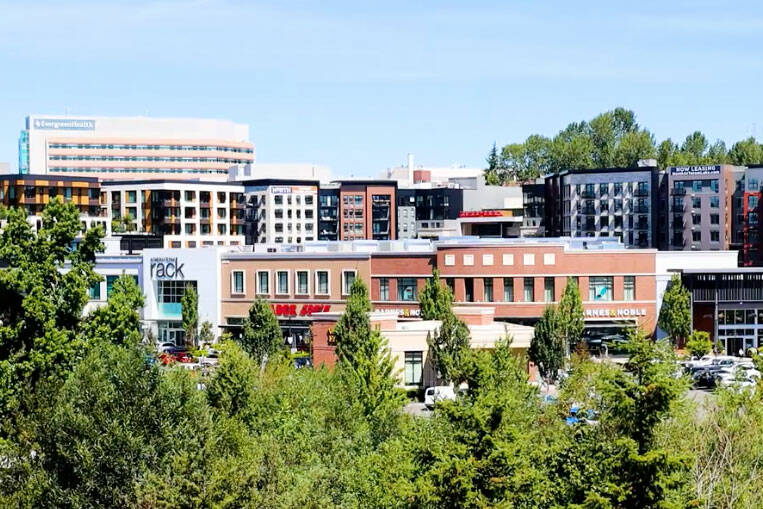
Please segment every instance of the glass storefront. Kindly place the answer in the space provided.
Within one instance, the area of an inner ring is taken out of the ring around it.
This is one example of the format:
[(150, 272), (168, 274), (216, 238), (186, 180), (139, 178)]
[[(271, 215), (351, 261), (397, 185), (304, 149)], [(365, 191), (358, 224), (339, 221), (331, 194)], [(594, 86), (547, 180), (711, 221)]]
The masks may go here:
[(720, 308), (717, 317), (718, 337), (729, 355), (736, 355), (750, 348), (756, 348), (763, 343), (763, 308), (738, 309)]
[(169, 342), (178, 345), (184, 345), (184, 340), (185, 332), (182, 326), (182, 322), (176, 321), (158, 321), (158, 340), (160, 343)]

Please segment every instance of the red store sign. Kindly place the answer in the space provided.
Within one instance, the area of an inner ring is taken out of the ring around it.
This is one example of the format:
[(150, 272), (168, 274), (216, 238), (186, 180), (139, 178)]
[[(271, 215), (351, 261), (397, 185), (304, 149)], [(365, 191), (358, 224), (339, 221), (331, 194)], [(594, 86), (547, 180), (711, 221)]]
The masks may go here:
[(310, 316), (314, 313), (323, 312), (328, 312), (332, 306), (328, 304), (303, 304), (298, 313), (296, 304), (270, 304), (276, 316)]

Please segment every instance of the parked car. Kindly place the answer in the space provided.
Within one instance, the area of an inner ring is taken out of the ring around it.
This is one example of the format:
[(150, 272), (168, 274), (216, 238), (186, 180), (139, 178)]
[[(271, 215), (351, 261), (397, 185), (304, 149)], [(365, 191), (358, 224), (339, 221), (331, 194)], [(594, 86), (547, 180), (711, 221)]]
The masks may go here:
[(177, 348), (175, 344), (171, 342), (164, 342), (157, 345), (157, 352), (162, 353), (169, 352), (173, 352), (177, 351)]

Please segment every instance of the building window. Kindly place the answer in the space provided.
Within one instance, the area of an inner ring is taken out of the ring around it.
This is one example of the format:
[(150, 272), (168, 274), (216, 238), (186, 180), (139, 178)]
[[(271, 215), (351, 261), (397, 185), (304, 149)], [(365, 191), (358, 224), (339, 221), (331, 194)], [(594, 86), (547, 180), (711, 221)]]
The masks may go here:
[(116, 282), (119, 277), (120, 276), (106, 276), (106, 288), (107, 290), (106, 294), (107, 298), (111, 295), (114, 283)]
[(700, 242), (701, 240), (701, 231), (693, 231), (692, 234), (692, 241), (695, 242)]
[(356, 271), (352, 270), (346, 270), (342, 272), (342, 281), (343, 279), (342, 286), (344, 295), (349, 295), (352, 285), (356, 278)]
[(470, 254), (467, 254), (463, 255), (463, 265), (466, 266), (473, 266), (474, 264), (474, 255)]
[(330, 293), (329, 280), (329, 272), (324, 270), (320, 270), (315, 272), (316, 282), (316, 294), (323, 295), (327, 295)]
[(493, 302), (494, 298), (493, 285), (493, 278), (483, 278), (484, 294), (484, 302)]
[(503, 265), (513, 265), (514, 263), (514, 255), (512, 254), (503, 254), (502, 257), (502, 261)]
[(494, 258), (492, 254), (483, 254), (482, 257), (482, 265), (485, 266), (492, 266), (494, 262)]
[(609, 276), (591, 276), (589, 279), (589, 301), (613, 301), (613, 277)]
[(411, 352), (405, 352), (404, 367), (404, 381), (405, 385), (421, 385), (422, 381), (423, 352), (419, 351), (413, 351)]
[(385, 301), (389, 301), (389, 278), (380, 278), (379, 282), (380, 288), (380, 292), (379, 296), (380, 300)]
[(277, 283), (276, 292), (278, 294), (285, 295), (289, 294), (289, 271), (276, 271), (276, 279)]
[(523, 256), (523, 264), (526, 265), (534, 265), (535, 263), (535, 255), (531, 253), (525, 253)]
[(524, 277), (524, 302), (534, 302), (535, 299), (534, 294), (534, 278), (528, 277)]
[(101, 283), (97, 281), (89, 290), (89, 299), (92, 300), (100, 300), (101, 298)]
[(701, 223), (701, 215), (699, 214), (692, 214), (692, 224), (695, 225), (700, 225)]
[(513, 278), (508, 277), (503, 279), (503, 302), (514, 302), (514, 283)]
[(554, 302), (555, 298), (555, 281), (554, 277), (544, 277), (544, 302), (549, 303)]
[(307, 271), (301, 270), (296, 272), (297, 282), (297, 286), (296, 293), (301, 295), (305, 295), (309, 294), (309, 272)]
[(748, 224), (751, 225), (757, 225), (758, 223), (758, 214), (753, 212), (749, 213), (748, 214)]
[(624, 288), (623, 299), (626, 301), (631, 301), (635, 300), (635, 276), (624, 276), (624, 283), (623, 290)]
[(129, 203), (136, 203), (136, 191), (127, 191), (126, 194), (126, 202)]
[(260, 294), (269, 295), (270, 293), (269, 289), (270, 273), (269, 271), (257, 271), (257, 293)]
[(398, 278), (397, 282), (398, 284), (398, 301), (413, 301), (417, 299), (416, 290), (416, 279), (412, 278)]
[(238, 270), (231, 273), (231, 293), (236, 294), (244, 294), (244, 272), (239, 270)]
[(555, 254), (553, 253), (546, 253), (543, 255), (544, 265), (554, 265), (555, 263)]
[(717, 231), (711, 231), (710, 234), (710, 238), (711, 242), (719, 242), (719, 232)]
[(719, 197), (717, 196), (711, 196), (709, 202), (711, 208), (719, 208)]
[(701, 198), (699, 197), (693, 197), (692, 200), (692, 206), (694, 209), (698, 209), (701, 208)]
[(710, 224), (714, 225), (718, 225), (719, 223), (719, 214), (711, 214), (710, 217)]
[(446, 266), (454, 266), (455, 264), (455, 255), (451, 254), (446, 254), (444, 258), (444, 262)]
[(748, 196), (748, 209), (756, 209), (758, 205), (758, 196)]

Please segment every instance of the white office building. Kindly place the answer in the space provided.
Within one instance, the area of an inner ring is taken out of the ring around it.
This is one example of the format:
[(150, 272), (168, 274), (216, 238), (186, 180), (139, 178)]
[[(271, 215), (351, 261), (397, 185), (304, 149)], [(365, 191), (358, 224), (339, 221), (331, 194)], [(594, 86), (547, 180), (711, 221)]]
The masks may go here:
[(45, 174), (90, 176), (121, 179), (130, 178), (144, 179), (191, 176), (227, 180), (228, 168), (238, 164), (251, 164), (254, 160), (254, 146), (249, 140), (249, 129), (247, 125), (224, 120), (179, 118), (112, 117), (43, 115), (29, 115), (19, 138), (19, 172), (23, 174)]

